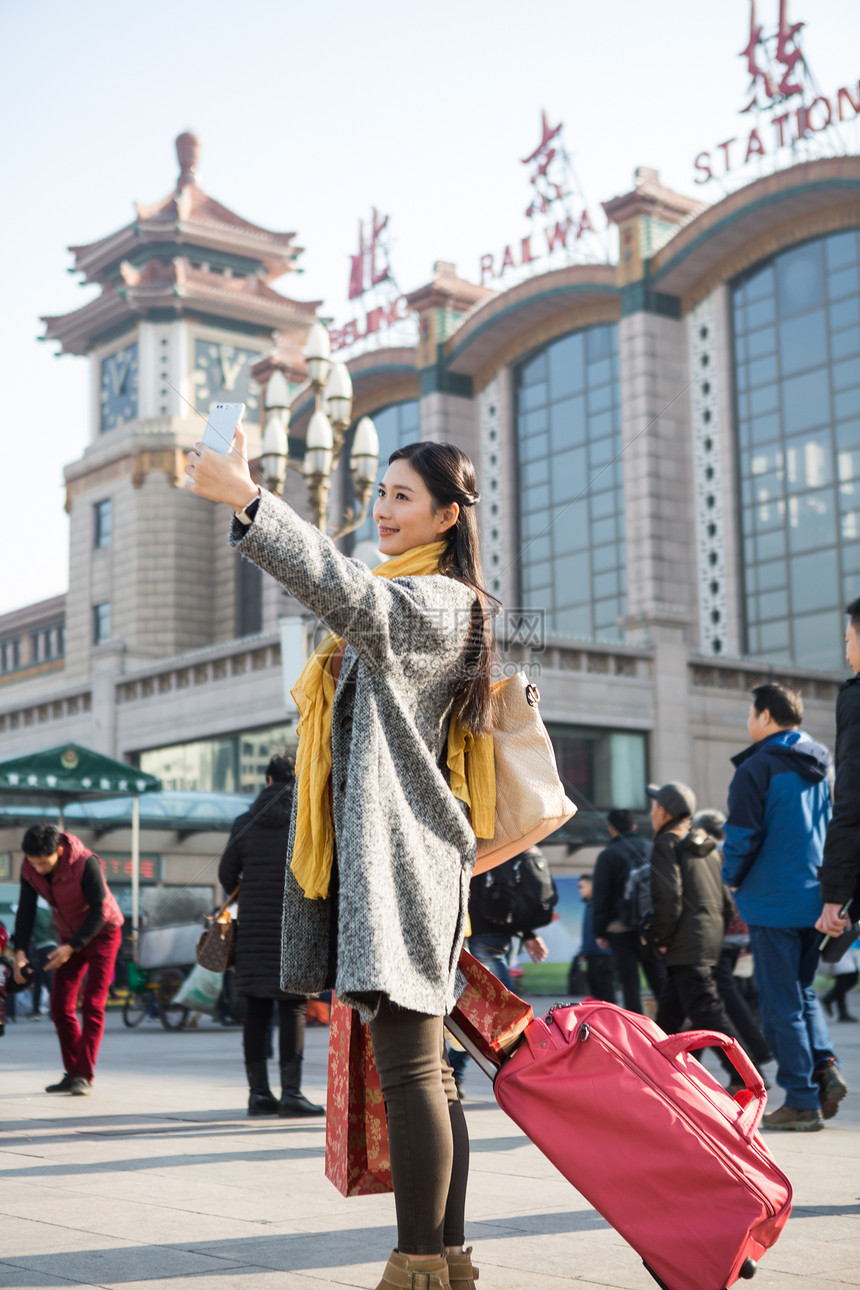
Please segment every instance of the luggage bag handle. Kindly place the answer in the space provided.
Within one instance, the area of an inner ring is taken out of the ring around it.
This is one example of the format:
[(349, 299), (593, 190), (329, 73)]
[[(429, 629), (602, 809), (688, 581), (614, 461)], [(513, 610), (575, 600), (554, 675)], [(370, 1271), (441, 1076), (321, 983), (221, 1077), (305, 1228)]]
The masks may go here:
[(671, 1059), (684, 1052), (690, 1052), (707, 1047), (718, 1047), (723, 1049), (745, 1084), (745, 1089), (751, 1096), (743, 1102), (738, 1102), (742, 1107), (742, 1113), (737, 1122), (738, 1128), (746, 1138), (750, 1138), (758, 1126), (766, 1101), (766, 1093), (761, 1076), (744, 1050), (736, 1041), (718, 1032), (707, 1030), (698, 1030), (674, 1034), (654, 1044), (655, 1049)]

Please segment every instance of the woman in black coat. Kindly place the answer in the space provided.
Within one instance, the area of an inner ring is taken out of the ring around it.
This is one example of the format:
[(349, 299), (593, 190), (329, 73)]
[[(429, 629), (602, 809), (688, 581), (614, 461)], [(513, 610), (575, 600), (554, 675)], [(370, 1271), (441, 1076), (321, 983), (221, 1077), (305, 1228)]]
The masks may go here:
[[(310, 1103), (300, 1091), (307, 1001), (305, 996), (287, 993), (280, 989), (281, 943), (281, 919), (289, 829), (295, 776), (293, 757), (275, 756), (267, 766), (266, 785), (248, 812), (236, 818), (219, 866), (219, 881), (228, 893), (241, 883), (235, 975), (235, 992), (247, 1000), (243, 1037), (245, 1062), (249, 1088), (248, 1115), (310, 1116), (324, 1114), (324, 1108)], [(281, 1098), (276, 1100), (268, 1083), (267, 1056), (273, 1005), (278, 1004)]]

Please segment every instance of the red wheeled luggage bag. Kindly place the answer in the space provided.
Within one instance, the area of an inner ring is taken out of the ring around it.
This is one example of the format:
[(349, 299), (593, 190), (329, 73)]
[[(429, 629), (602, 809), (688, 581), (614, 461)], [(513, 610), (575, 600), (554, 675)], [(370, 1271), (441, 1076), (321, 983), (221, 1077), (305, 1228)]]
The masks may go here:
[[(756, 1131), (767, 1099), (761, 1078), (742, 1049), (727, 1037), (707, 1030), (667, 1036), (652, 1020), (605, 1003), (589, 1002), (558, 1008), (529, 1024), (517, 1049), (495, 1074), (494, 1091), (499, 1105), (581, 1193), (634, 1248), (656, 1280), (668, 1290), (720, 1290), (754, 1274), (756, 1261), (777, 1239), (789, 1215), (793, 1189)], [(709, 1046), (723, 1047), (746, 1086), (733, 1098), (689, 1052)]]

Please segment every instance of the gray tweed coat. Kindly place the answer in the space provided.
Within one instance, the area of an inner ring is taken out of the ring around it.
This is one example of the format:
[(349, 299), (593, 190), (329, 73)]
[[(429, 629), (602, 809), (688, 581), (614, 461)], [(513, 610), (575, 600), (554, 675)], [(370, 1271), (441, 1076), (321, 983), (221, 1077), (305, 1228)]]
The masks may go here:
[[(231, 522), (230, 544), (274, 577), (347, 643), (334, 700), (332, 719), (332, 779), (339, 888), (337, 918), (332, 919), (332, 901), (307, 900), (287, 865), (283, 924), (281, 984), (285, 990), (309, 994), (329, 987), (330, 937), (336, 937), (336, 994), (368, 1019), (375, 1014), (382, 994), (403, 1007), (433, 1015), (449, 1013), (462, 986), (456, 966), (463, 939), (476, 843), (465, 809), (451, 793), (444, 768), (455, 666), (466, 648), (474, 592), (461, 583), (443, 576), (388, 579), (373, 576), (367, 566), (344, 557), (323, 534), (270, 494), (264, 492), (251, 527)], [(297, 813), (294, 805), (287, 856), (292, 850)]]

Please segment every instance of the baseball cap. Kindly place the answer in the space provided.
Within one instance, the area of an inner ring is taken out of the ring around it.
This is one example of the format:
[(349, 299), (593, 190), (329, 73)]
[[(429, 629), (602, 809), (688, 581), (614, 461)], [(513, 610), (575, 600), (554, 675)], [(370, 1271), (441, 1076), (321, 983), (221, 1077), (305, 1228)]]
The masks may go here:
[(657, 801), (669, 814), (673, 818), (680, 818), (693, 815), (696, 810), (696, 798), (694, 792), (689, 786), (678, 781), (672, 781), (662, 786), (652, 784), (647, 786), (646, 790), (647, 796)]

